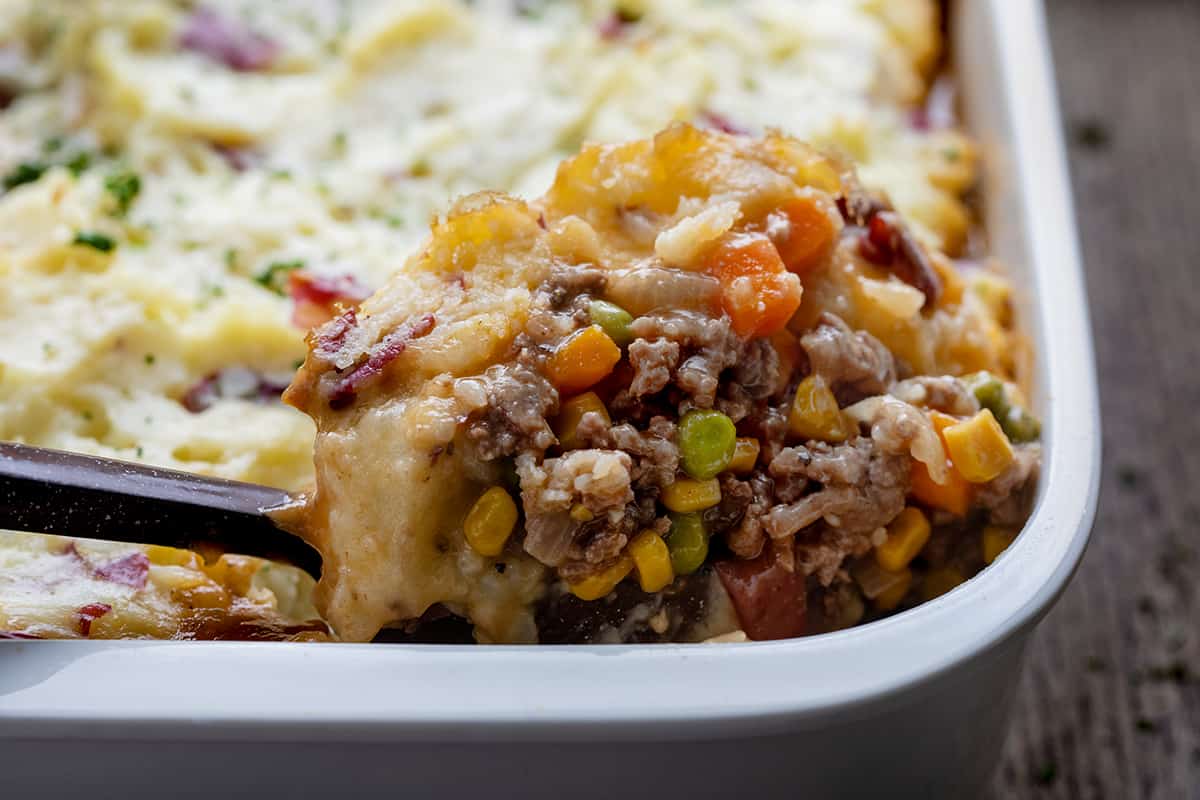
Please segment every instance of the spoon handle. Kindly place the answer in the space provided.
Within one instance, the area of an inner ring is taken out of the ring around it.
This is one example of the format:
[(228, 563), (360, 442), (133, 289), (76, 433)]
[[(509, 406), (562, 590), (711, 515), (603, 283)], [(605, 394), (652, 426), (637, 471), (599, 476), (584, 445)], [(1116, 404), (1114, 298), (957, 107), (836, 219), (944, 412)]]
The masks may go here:
[(186, 548), (209, 543), (224, 551), (288, 561), (314, 575), (320, 575), (320, 554), (299, 538), (276, 527), (266, 512), (295, 502), (290, 494), (279, 489), (91, 456), (0, 441), (0, 527), (69, 536)]

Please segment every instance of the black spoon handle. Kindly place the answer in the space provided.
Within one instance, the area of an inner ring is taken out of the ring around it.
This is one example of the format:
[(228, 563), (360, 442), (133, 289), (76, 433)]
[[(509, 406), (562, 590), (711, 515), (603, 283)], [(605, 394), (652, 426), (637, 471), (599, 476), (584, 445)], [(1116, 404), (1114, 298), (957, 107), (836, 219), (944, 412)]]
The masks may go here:
[(0, 528), (127, 542), (187, 548), (206, 543), (230, 552), (287, 561), (319, 577), (321, 556), (303, 540), (276, 527), (266, 512), (290, 503), (294, 499), (284, 490), (74, 453), (0, 442)]

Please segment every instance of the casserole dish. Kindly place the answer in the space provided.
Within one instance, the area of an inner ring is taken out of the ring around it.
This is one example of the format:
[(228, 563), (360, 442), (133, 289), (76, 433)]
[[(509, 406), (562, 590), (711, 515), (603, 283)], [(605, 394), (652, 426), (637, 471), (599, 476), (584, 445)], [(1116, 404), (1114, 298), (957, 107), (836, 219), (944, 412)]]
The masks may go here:
[(126, 796), (161, 795), (166, 776), (187, 775), (186, 786), (171, 786), (179, 796), (217, 791), (362, 792), (461, 794), (486, 791), (536, 796), (608, 794), (615, 785), (639, 795), (712, 793), (715, 787), (773, 795), (854, 796), (888, 792), (902, 796), (974, 796), (993, 768), (1025, 644), (1033, 626), (1065, 585), (1084, 550), (1094, 510), (1099, 466), (1099, 426), (1090, 341), (1042, 11), (1036, 0), (964, 0), (953, 9), (954, 39), (969, 125), (985, 149), (986, 223), (994, 252), (1029, 290), (1018, 299), (1019, 317), (1037, 352), (1034, 403), (1045, 421), (1046, 458), (1035, 511), (1022, 535), (988, 570), (940, 598), (897, 616), (834, 634), (788, 641), (716, 646), (492, 648), (279, 644), (100, 642), (9, 642), (0, 652), (0, 768), (17, 796), (37, 793), (52, 776), (59, 792), (112, 784)]

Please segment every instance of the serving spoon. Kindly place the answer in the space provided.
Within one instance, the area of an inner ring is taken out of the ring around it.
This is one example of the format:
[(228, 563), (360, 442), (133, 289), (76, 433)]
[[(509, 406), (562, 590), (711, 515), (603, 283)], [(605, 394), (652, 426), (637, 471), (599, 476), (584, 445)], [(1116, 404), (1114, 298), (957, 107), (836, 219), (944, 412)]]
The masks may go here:
[(320, 554), (301, 538), (278, 527), (272, 515), (297, 504), (296, 497), (280, 489), (93, 456), (0, 441), (0, 528), (96, 539), (192, 549), (201, 545), (213, 545), (224, 551), (288, 562), (319, 578), (321, 562)]

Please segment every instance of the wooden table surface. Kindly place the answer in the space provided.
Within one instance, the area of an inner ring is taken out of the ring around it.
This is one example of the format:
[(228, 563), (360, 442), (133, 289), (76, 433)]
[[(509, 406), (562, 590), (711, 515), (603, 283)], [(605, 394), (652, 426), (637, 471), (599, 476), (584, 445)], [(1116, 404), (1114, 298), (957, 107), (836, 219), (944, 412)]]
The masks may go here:
[(1088, 553), (1064, 597), (1039, 628), (1029, 649), (1012, 725), (993, 788), (993, 798), (1200, 798), (1200, 0), (1047, 0), (1095, 332), (1104, 432), (1104, 466), (1097, 523)]

